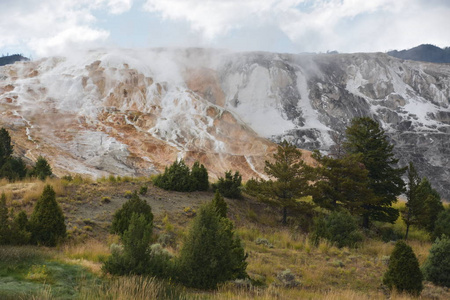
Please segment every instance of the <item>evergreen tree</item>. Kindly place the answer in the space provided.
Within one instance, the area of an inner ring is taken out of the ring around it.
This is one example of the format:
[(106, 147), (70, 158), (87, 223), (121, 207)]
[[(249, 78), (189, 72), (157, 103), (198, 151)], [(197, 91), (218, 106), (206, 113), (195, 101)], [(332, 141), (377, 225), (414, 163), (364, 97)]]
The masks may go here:
[(33, 242), (41, 245), (50, 246), (55, 246), (58, 241), (66, 237), (66, 226), (64, 220), (64, 216), (62, 211), (56, 200), (56, 196), (52, 186), (46, 185), (42, 194), (36, 203), (35, 207), (30, 219), (30, 224)]
[(222, 195), (220, 194), (219, 190), (216, 190), (214, 197), (212, 201), (212, 204), (216, 210), (220, 217), (226, 218), (228, 209), (227, 204), (224, 199)]
[(420, 183), (420, 179), (414, 166), (412, 162), (410, 162), (407, 172), (408, 180), (408, 184), (406, 194), (407, 198), (406, 209), (402, 217), (406, 225), (405, 241), (407, 240), (410, 226), (418, 223), (418, 219), (424, 208), (424, 202), (417, 194), (418, 187)]
[(159, 175), (154, 179), (153, 183), (157, 186), (166, 190), (170, 190), (174, 191), (185, 192), (194, 191), (194, 186), (193, 181), (189, 167), (185, 163), (183, 159), (179, 161), (175, 161), (168, 169), (166, 166), (164, 173)]
[(2, 193), (0, 200), (0, 245), (2, 245), (9, 244), (11, 235), (10, 226), (9, 216), (8, 209), (6, 203), (6, 197), (5, 193)]
[(179, 262), (179, 280), (183, 282), (186, 286), (204, 289), (215, 289), (219, 283), (238, 278), (243, 278), (247, 276), (245, 270), (247, 265), (246, 261), (246, 256), (240, 242), (239, 238), (234, 235), (233, 226), (230, 220), (220, 216), (213, 205), (209, 204), (201, 207), (195, 219), (180, 253)]
[(11, 181), (22, 179), (26, 176), (27, 172), (27, 170), (26, 166), (24, 162), (21, 158), (17, 158), (11, 157), (10, 158), (6, 160), (6, 161), (0, 169), (0, 178), (6, 178)]
[(446, 210), (440, 212), (436, 220), (434, 230), (432, 234), (432, 240), (434, 240), (444, 235), (450, 238), (450, 209), (446, 209)]
[(437, 285), (448, 287), (450, 288), (450, 237), (446, 236), (441, 236), (443, 237), (437, 239), (433, 244), (428, 255), (427, 259), (424, 264), (423, 269), (424, 275), (426, 280), (430, 281)]
[(193, 185), (192, 190), (203, 191), (207, 191), (209, 187), (208, 174), (207, 170), (206, 169), (202, 163), (201, 166), (197, 160), (192, 166), (191, 175), (193, 181)]
[(241, 187), (242, 183), (242, 177), (237, 170), (233, 176), (231, 170), (226, 172), (225, 173), (225, 177), (220, 177), (217, 182), (213, 185), (213, 189), (219, 191), (221, 195), (228, 198), (241, 199), (242, 197)]
[(314, 170), (316, 175), (311, 190), (314, 202), (321, 207), (331, 210), (338, 210), (344, 208), (353, 215), (362, 215), (366, 214), (365, 205), (376, 202), (376, 198), (369, 186), (368, 172), (360, 162), (361, 158), (360, 154), (343, 155), (339, 158), (334, 158), (322, 155), (317, 150), (312, 157), (317, 161), (318, 165)]
[(368, 228), (370, 219), (385, 222), (394, 222), (398, 217), (398, 211), (392, 207), (392, 203), (396, 202), (397, 198), (404, 190), (404, 183), (401, 177), (405, 170), (404, 168), (394, 168), (398, 161), (394, 156), (393, 147), (389, 142), (384, 131), (380, 128), (379, 124), (370, 118), (366, 117), (353, 119), (351, 125), (346, 131), (346, 141), (344, 145), (345, 150), (350, 154), (361, 154), (362, 158), (362, 162), (368, 171), (369, 184), (378, 200), (374, 203), (365, 204), (365, 208), (368, 212), (364, 217), (363, 222), (364, 227)]
[(52, 175), (52, 170), (50, 166), (45, 158), (41, 156), (39, 156), (36, 163), (31, 172), (31, 175), (41, 180), (44, 180)]
[(431, 233), (434, 230), (435, 222), (439, 213), (444, 210), (444, 209), (439, 193), (433, 189), (430, 183), (425, 176), (420, 183), (417, 188), (417, 195), (418, 201), (422, 201), (423, 205), (420, 209), (420, 213), (417, 214), (417, 222), (419, 227), (424, 229)]
[(14, 234), (11, 238), (11, 244), (18, 245), (24, 245), (28, 244), (31, 238), (31, 232), (29, 232), (29, 224), (28, 219), (26, 214), (22, 209), (15, 217), (13, 221), (11, 227), (11, 231), (15, 233)]
[(144, 200), (140, 199), (136, 191), (135, 191), (130, 199), (125, 202), (120, 209), (115, 212), (113, 216), (112, 224), (111, 229), (111, 233), (115, 233), (121, 236), (123, 235), (125, 231), (129, 228), (131, 217), (134, 213), (142, 214), (146, 219), (148, 224), (153, 223), (153, 216), (150, 205)]
[(122, 239), (123, 247), (123, 251), (115, 250), (103, 266), (103, 270), (111, 274), (122, 275), (134, 274), (139, 275), (151, 273), (149, 269), (150, 265), (150, 248), (149, 248), (152, 238), (152, 222), (148, 220), (144, 214), (133, 212), (129, 221), (129, 227), (123, 234)]
[(401, 292), (406, 292), (415, 295), (419, 295), (423, 288), (422, 279), (423, 281), (423, 276), (419, 267), (418, 261), (411, 247), (403, 241), (396, 242), (396, 244), (389, 260), (388, 271), (384, 274), (383, 283), (391, 289), (394, 288)]
[(265, 161), (265, 172), (276, 180), (262, 181), (261, 186), (268, 200), (282, 208), (282, 223), (287, 225), (287, 212), (289, 208), (295, 208), (298, 204), (296, 199), (308, 195), (308, 180), (311, 179), (312, 168), (306, 165), (302, 159), (302, 154), (300, 150), (286, 141), (284, 141), (278, 145), (277, 152), (273, 156), (273, 162)]
[(311, 239), (315, 245), (318, 245), (320, 239), (325, 239), (333, 243), (339, 248), (346, 247), (355, 247), (362, 241), (363, 237), (361, 233), (359, 232), (357, 223), (352, 216), (344, 212), (336, 212), (336, 211), (325, 217), (315, 219), (313, 230), (311, 234)]
[(13, 147), (11, 144), (11, 138), (8, 131), (4, 128), (1, 128), (0, 131), (0, 168), (2, 167), (11, 156), (13, 152)]

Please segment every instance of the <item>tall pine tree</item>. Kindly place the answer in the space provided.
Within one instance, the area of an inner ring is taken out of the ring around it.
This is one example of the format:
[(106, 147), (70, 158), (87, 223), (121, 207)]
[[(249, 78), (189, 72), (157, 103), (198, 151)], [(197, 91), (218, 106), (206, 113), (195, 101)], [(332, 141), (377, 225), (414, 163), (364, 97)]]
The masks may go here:
[(311, 188), (311, 192), (314, 202), (321, 207), (331, 210), (338, 210), (342, 208), (346, 209), (353, 215), (357, 215), (361, 216), (368, 212), (364, 208), (366, 204), (375, 202), (376, 198), (369, 185), (368, 172), (360, 162), (361, 158), (360, 154), (341, 155), (340, 159), (328, 156), (324, 156), (317, 151), (313, 153), (313, 158), (319, 163), (315, 170), (315, 175), (314, 183)]
[(392, 207), (392, 203), (396, 202), (397, 198), (404, 190), (404, 183), (401, 177), (405, 171), (405, 168), (396, 168), (395, 166), (398, 162), (393, 153), (393, 145), (390, 144), (384, 131), (380, 128), (379, 124), (369, 117), (354, 118), (346, 131), (346, 140), (344, 147), (347, 153), (356, 154), (361, 154), (362, 158), (362, 162), (368, 171), (369, 185), (378, 199), (374, 202), (365, 204), (365, 209), (369, 212), (364, 216), (363, 223), (364, 227), (368, 228), (370, 219), (386, 222), (394, 222), (398, 217), (398, 211)]
[(278, 145), (277, 151), (273, 156), (273, 162), (267, 161), (265, 163), (265, 172), (275, 180), (265, 181), (262, 185), (270, 201), (282, 208), (282, 223), (286, 225), (287, 219), (288, 209), (296, 206), (298, 198), (308, 195), (308, 182), (311, 178), (312, 174), (312, 168), (307, 165), (302, 159), (302, 154), (300, 150), (286, 141), (284, 141)]
[(418, 219), (424, 208), (424, 200), (417, 196), (418, 191), (418, 187), (420, 183), (420, 178), (412, 162), (410, 162), (407, 172), (408, 179), (406, 195), (407, 197), (406, 209), (402, 217), (406, 225), (405, 241), (407, 240), (410, 226), (418, 223)]
[(46, 185), (42, 194), (36, 203), (36, 204), (30, 219), (30, 225), (32, 236), (32, 241), (38, 244), (48, 246), (55, 246), (57, 242), (66, 237), (66, 227), (63, 213), (57, 202), (55, 193), (51, 185)]

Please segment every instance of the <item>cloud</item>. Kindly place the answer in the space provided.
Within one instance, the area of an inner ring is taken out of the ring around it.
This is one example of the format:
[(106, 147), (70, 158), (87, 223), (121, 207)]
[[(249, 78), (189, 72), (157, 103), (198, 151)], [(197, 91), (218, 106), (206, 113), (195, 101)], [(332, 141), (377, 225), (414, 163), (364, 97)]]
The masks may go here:
[(97, 20), (92, 12), (99, 10), (106, 10), (111, 14), (119, 14), (129, 10), (133, 4), (132, 0), (73, 0), (69, 1), (53, 0), (42, 1), (26, 0), (3, 0), (0, 12), (0, 47), (20, 47), (29, 48), (39, 56), (61, 53), (79, 46), (92, 46), (105, 41), (109, 35), (109, 31), (96, 26)]
[[(444, 30), (450, 27), (450, 8), (447, 1), (439, 0), (432, 0), (428, 2), (424, 0), (313, 0), (250, 0), (246, 1), (236, 0), (145, 0), (144, 9), (150, 12), (159, 14), (166, 20), (187, 22), (193, 31), (199, 33), (206, 41), (215, 41), (219, 44), (220, 39), (229, 34), (252, 27), (266, 28), (271, 26), (281, 31), (301, 51), (324, 51), (328, 50), (351, 51), (381, 51), (395, 47), (410, 47), (426, 42), (436, 43), (441, 45), (450, 44), (449, 36)], [(264, 31), (259, 34), (264, 35)]]

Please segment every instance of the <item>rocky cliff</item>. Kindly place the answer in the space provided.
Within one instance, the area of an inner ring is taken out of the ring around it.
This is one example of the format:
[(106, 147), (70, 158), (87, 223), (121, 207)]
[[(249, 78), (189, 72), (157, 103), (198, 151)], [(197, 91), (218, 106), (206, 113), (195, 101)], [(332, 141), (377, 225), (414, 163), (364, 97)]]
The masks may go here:
[(48, 157), (58, 174), (81, 173), (99, 176), (111, 173), (123, 175), (145, 175), (160, 171), (176, 158), (185, 158), (189, 164), (198, 159), (207, 166), (213, 176), (221, 175), (227, 169), (239, 170), (245, 178), (263, 176), (264, 161), (274, 150), (276, 141), (287, 139), (304, 149), (328, 151), (333, 142), (332, 135), (342, 133), (353, 117), (370, 116), (378, 120), (394, 143), (402, 166), (413, 160), (422, 176), (427, 176), (444, 197), (450, 199), (448, 184), (450, 177), (450, 65), (404, 61), (382, 54), (344, 54), (298, 55), (267, 53), (233, 53), (225, 51), (202, 49), (152, 49), (148, 50), (96, 50), (69, 57), (54, 57), (31, 62), (22, 62), (0, 68), (0, 108), (2, 113), (1, 124), (11, 130), (18, 153), (31, 160), (42, 154)]

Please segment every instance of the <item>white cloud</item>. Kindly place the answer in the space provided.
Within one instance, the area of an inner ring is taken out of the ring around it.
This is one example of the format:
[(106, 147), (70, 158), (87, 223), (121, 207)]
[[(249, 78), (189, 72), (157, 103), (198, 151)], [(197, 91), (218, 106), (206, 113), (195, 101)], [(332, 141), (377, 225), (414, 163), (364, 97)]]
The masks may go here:
[[(163, 18), (174, 21), (181, 21), (188, 22), (192, 30), (201, 34), (205, 40), (218, 41), (223, 36), (237, 30), (258, 26), (263, 27), (272, 26), (282, 31), (300, 51), (322, 51), (335, 49), (341, 51), (381, 51), (396, 47), (411, 47), (426, 42), (444, 45), (450, 44), (449, 36), (444, 30), (450, 27), (450, 7), (440, 0), (435, 0), (430, 4), (423, 0), (284, 0), (250, 0), (246, 1), (236, 0), (146, 0), (144, 7), (146, 11), (159, 13)], [(414, 27), (414, 32), (408, 32)]]
[(132, 6), (133, 0), (110, 0), (106, 2), (109, 9), (110, 13), (115, 14), (120, 14), (130, 10), (131, 6)]
[(99, 42), (103, 42), (108, 38), (109, 34), (107, 30), (96, 27), (96, 20), (92, 11), (105, 9), (112, 14), (120, 14), (130, 9), (132, 4), (132, 0), (73, 0), (69, 1), (53, 0), (40, 1), (28, 0), (2, 0), (2, 8), (0, 11), (0, 47), (25, 47), (30, 49), (35, 52), (38, 56), (43, 56), (51, 54), (58, 54), (67, 50), (79, 47), (92, 46)]

